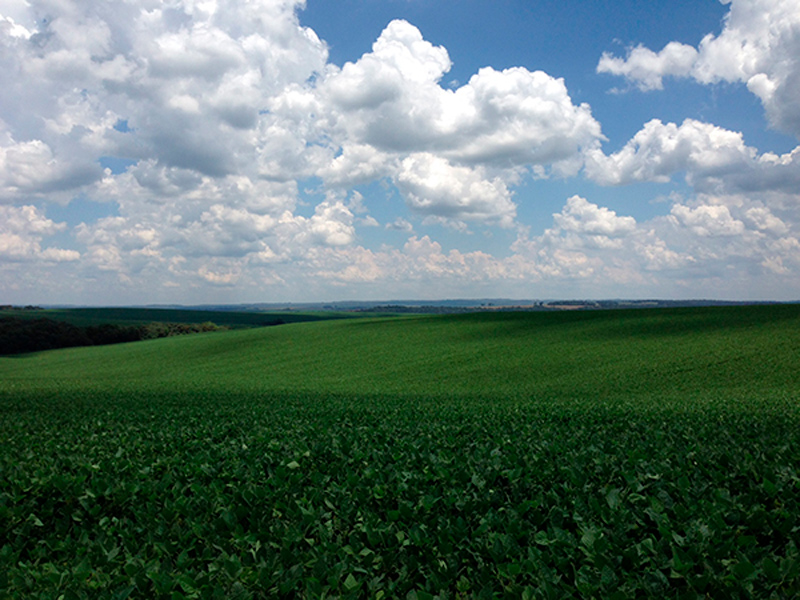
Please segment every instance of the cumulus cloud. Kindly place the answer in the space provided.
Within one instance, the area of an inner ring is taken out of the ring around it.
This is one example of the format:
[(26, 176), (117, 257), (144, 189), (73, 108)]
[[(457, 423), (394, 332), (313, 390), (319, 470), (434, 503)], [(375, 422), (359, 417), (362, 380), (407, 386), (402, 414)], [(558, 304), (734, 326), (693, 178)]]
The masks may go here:
[(42, 248), (43, 239), (65, 229), (66, 223), (57, 223), (45, 217), (40, 210), (33, 206), (28, 205), (17, 207), (0, 205), (0, 259), (7, 261), (30, 261), (38, 259), (48, 262), (55, 262), (74, 261), (80, 259), (80, 254), (73, 250), (69, 250), (52, 247)]
[(367, 144), (345, 142), (342, 147), (340, 153), (318, 167), (316, 174), (322, 178), (328, 186), (335, 188), (341, 188), (389, 177), (397, 170), (398, 160), (392, 154), (383, 152)]
[[(179, 2), (158, 7), (139, 3), (91, 5), (70, 1), (54, 4), (36, 2), (20, 4), (14, 21), (28, 31), (0, 29), (2, 53), (1, 85), (5, 98), (0, 108), (0, 121), (15, 125), (14, 138), (34, 149), (39, 160), (53, 161), (69, 173), (81, 156), (121, 156), (137, 159), (154, 159), (165, 166), (189, 169), (214, 177), (252, 168), (253, 131), (258, 124), (260, 111), (268, 109), (267, 100), (293, 83), (302, 83), (326, 66), (327, 49), (312, 31), (298, 25), (295, 9), (303, 3), (296, 1), (261, 0), (237, 4)], [(126, 131), (114, 126), (120, 122), (128, 123)]]
[[(78, 239), (89, 247), (98, 258), (97, 263), (116, 268), (117, 257), (127, 256), (131, 264), (136, 256), (154, 262), (182, 257), (195, 258), (241, 258), (251, 256), (287, 257), (310, 245), (326, 245), (337, 246), (350, 243), (354, 238), (353, 214), (342, 201), (320, 203), (311, 217), (303, 217), (292, 212), (294, 197), (281, 185), (230, 177), (221, 181), (201, 178), (173, 197), (165, 199), (157, 195), (151, 200), (152, 189), (141, 186), (135, 172), (129, 172), (125, 178), (115, 180), (121, 187), (108, 187), (106, 192), (119, 200), (124, 216), (103, 219), (91, 224), (82, 224), (77, 230)], [(131, 206), (126, 203), (126, 189), (139, 198)], [(159, 180), (156, 189), (164, 182)]]
[[(314, 90), (319, 121), (330, 124), (329, 134), (337, 154), (315, 171), (330, 186), (348, 185), (382, 177), (393, 180), (403, 192), (409, 206), (422, 214), (457, 220), (471, 220), (508, 225), (516, 214), (508, 186), (518, 178), (520, 170), (535, 168), (538, 174), (575, 174), (582, 164), (582, 149), (595, 146), (603, 135), (587, 104), (574, 105), (562, 80), (519, 67), (500, 71), (484, 67), (464, 85), (454, 90), (441, 85), (441, 79), (452, 65), (447, 51), (424, 40), (418, 29), (405, 21), (392, 21), (384, 30), (369, 53), (339, 69), (331, 67)], [(320, 152), (313, 160), (325, 160)]]
[[(494, 293), (497, 282), (514, 282), (525, 295), (537, 294), (530, 282), (654, 282), (653, 276), (691, 267), (699, 278), (726, 263), (789, 277), (798, 270), (798, 150), (781, 155), (748, 148), (740, 134), (690, 119), (679, 125), (651, 120), (621, 150), (605, 156), (601, 129), (587, 104), (573, 101), (563, 79), (527, 68), (482, 68), (462, 84), (444, 82), (453, 62), (446, 49), (429, 41), (410, 22), (392, 21), (378, 36), (370, 51), (341, 67), (327, 63), (327, 45), (297, 19), (304, 0), (257, 0), (235, 3), (190, 1), (105, 3), (32, 1), (0, 4), (0, 271), (36, 291), (63, 281), (147, 302), (147, 289), (178, 301), (212, 301), (233, 293), (260, 299), (269, 286), (279, 286), (286, 298), (328, 294), (328, 285), (368, 285), (379, 296), (389, 283), (413, 296), (445, 281), (451, 293), (473, 294), (479, 283)], [(792, 131), (792, 88), (796, 79), (796, 19), (789, 3), (734, 0), (722, 35), (705, 39), (697, 48), (673, 43), (658, 53), (638, 47), (627, 58), (603, 57), (600, 69), (626, 77), (646, 89), (659, 88), (667, 76), (692, 76), (701, 81), (744, 81), (763, 100), (774, 123)], [(696, 193), (692, 199), (674, 203), (663, 216), (643, 222), (572, 195), (541, 235), (529, 235), (518, 221), (518, 185), (527, 178), (576, 176), (581, 170), (593, 181), (609, 186), (670, 179), (683, 171)], [(518, 241), (501, 257), (449, 248), (430, 233), (432, 223), (462, 232), (477, 226), (506, 228), (497, 238), (520, 231)], [(46, 217), (49, 202), (67, 203), (77, 197), (109, 204), (114, 210), (71, 228)], [(359, 228), (381, 226), (404, 234), (404, 246), (359, 247)], [(374, 183), (386, 187), (386, 202), (403, 202), (410, 213), (370, 215), (376, 193), (363, 191)], [(325, 196), (310, 207), (299, 201), (298, 186), (314, 188)], [(777, 11), (749, 24), (742, 10), (768, 6)], [(729, 55), (721, 51), (723, 39), (733, 44)], [(61, 279), (50, 278), (57, 262)]]
[(462, 252), (455, 249), (446, 252), (440, 243), (427, 236), (411, 236), (401, 248), (374, 250), (358, 247), (347, 248), (328, 261), (329, 268), (318, 273), (323, 279), (342, 284), (362, 284), (391, 283), (413, 291), (417, 297), (429, 297), (431, 283), (444, 281), (454, 287), (480, 283), (488, 283), (503, 279), (522, 279), (522, 271), (513, 266), (514, 259), (502, 260), (480, 251)]
[(412, 209), (423, 214), (432, 214), (456, 220), (480, 220), (484, 222), (494, 221), (505, 226), (510, 226), (517, 210), (511, 199), (511, 195), (504, 182), (499, 177), (489, 181), (480, 168), (454, 166), (445, 159), (428, 153), (419, 153), (410, 156), (402, 161), (400, 170), (396, 177), (398, 186)]
[(536, 272), (545, 280), (570, 279), (601, 287), (612, 282), (618, 284), (652, 284), (655, 272), (665, 272), (684, 265), (691, 259), (670, 248), (649, 223), (639, 224), (633, 217), (617, 215), (615, 211), (595, 204), (580, 196), (569, 197), (561, 212), (553, 214), (553, 227), (547, 229), (539, 236), (531, 237), (523, 230), (512, 248), (518, 256), (534, 263)]
[[(319, 176), (327, 190), (345, 190), (356, 184), (385, 180), (397, 186), (411, 211), (462, 228), (464, 222), (509, 226), (517, 215), (510, 188), (526, 168), (572, 174), (581, 166), (581, 151), (603, 137), (588, 105), (573, 103), (562, 80), (538, 71), (484, 68), (457, 90), (440, 84), (452, 64), (447, 50), (424, 39), (418, 29), (405, 21), (391, 21), (366, 55), (340, 68), (327, 63), (327, 45), (297, 19), (303, 0), (261, 0), (240, 4), (177, 2), (162, 6), (136, 2), (119, 5), (91, 5), (71, 0), (57, 3), (36, 2), (4, 4), (0, 32), (0, 86), (4, 91), (0, 111), (0, 202), (12, 203), (36, 200), (67, 202), (78, 193), (96, 201), (117, 203), (120, 216), (81, 225), (71, 233), (86, 247), (86, 265), (131, 273), (182, 257), (294, 256), (316, 246), (344, 246), (355, 241), (354, 225), (376, 226), (377, 222), (362, 205), (358, 222), (346, 204), (325, 200), (307, 219), (296, 214), (297, 180)], [(100, 169), (99, 162), (106, 157), (126, 160), (124, 173)], [(152, 232), (152, 238), (138, 246), (143, 231)]]
[(647, 181), (667, 183), (675, 173), (686, 172), (686, 180), (700, 192), (735, 193), (741, 191), (759, 191), (772, 190), (790, 193), (796, 190), (800, 180), (800, 148), (780, 156), (773, 153), (758, 154), (757, 150), (745, 144), (742, 134), (689, 118), (679, 125), (654, 119), (649, 122), (618, 152), (606, 156), (599, 148), (587, 150), (585, 168), (586, 176), (603, 185), (620, 185)]
[(723, 205), (702, 205), (694, 209), (679, 204), (672, 207), (671, 214), (683, 225), (690, 228), (693, 232), (700, 236), (729, 236), (742, 234), (745, 230), (744, 223), (733, 218), (728, 208)]
[(659, 232), (675, 248), (681, 249), (693, 257), (693, 264), (687, 275), (699, 279), (723, 278), (731, 281), (719, 281), (719, 286), (746, 285), (748, 276), (768, 282), (771, 276), (795, 274), (800, 266), (800, 256), (797, 252), (797, 237), (796, 220), (797, 208), (781, 209), (782, 216), (789, 216), (791, 220), (785, 220), (760, 201), (743, 195), (714, 195), (700, 194), (692, 203), (675, 203), (667, 217), (657, 219), (655, 225)]
[(646, 91), (663, 89), (663, 77), (668, 76), (684, 76), (689, 73), (697, 59), (698, 53), (692, 46), (676, 42), (670, 42), (661, 51), (657, 53), (641, 45), (629, 50), (626, 58), (615, 57), (608, 53), (603, 53), (597, 67), (598, 73), (608, 73), (626, 78), (635, 82), (641, 90)]
[(604, 207), (600, 207), (579, 196), (573, 196), (567, 200), (567, 203), (562, 212), (554, 215), (554, 219), (557, 226), (566, 231), (611, 237), (628, 234), (636, 228), (635, 218), (627, 216), (619, 217), (615, 212)]
[(744, 219), (760, 231), (767, 232), (779, 236), (788, 232), (790, 228), (785, 222), (771, 212), (769, 208), (762, 206), (753, 206), (744, 211)]
[(76, 158), (73, 162), (56, 159), (52, 149), (46, 143), (38, 139), (20, 142), (16, 141), (8, 134), (4, 143), (0, 140), (0, 202), (6, 202), (38, 196), (48, 195), (51, 200), (63, 200), (63, 194), (97, 180), (101, 173), (100, 167)]
[(761, 100), (771, 124), (800, 138), (800, 33), (800, 5), (793, 0), (725, 0), (731, 6), (720, 35), (707, 34), (701, 41), (697, 48), (671, 41), (659, 53), (640, 46), (630, 50), (625, 58), (615, 57), (605, 52), (598, 63), (597, 71), (625, 77), (643, 90), (660, 89), (665, 76), (691, 77), (704, 85), (722, 81), (743, 83)]
[(412, 223), (401, 217), (399, 217), (391, 222), (386, 224), (386, 229), (397, 231), (402, 231), (408, 233), (413, 232), (413, 227)]
[(428, 151), (461, 164), (481, 164), (509, 168), (534, 165), (558, 165), (567, 170), (581, 147), (593, 144), (602, 136), (599, 123), (592, 117), (589, 105), (574, 105), (563, 81), (540, 71), (532, 72), (520, 67), (499, 71), (486, 67), (470, 78), (468, 83), (454, 90), (441, 86), (440, 81), (451, 65), (447, 51), (424, 40), (418, 29), (405, 21), (393, 21), (385, 29), (368, 54), (329, 73), (319, 87), (322, 98), (336, 110), (333, 116), (341, 135), (352, 143), (365, 144), (384, 153), (411, 153)]
[(800, 261), (796, 228), (759, 201), (742, 196), (714, 196), (700, 194), (693, 203), (674, 202), (668, 215), (639, 222), (577, 196), (569, 198), (561, 212), (553, 215), (553, 226), (535, 237), (523, 230), (512, 247), (514, 260), (506, 259), (505, 264), (519, 272), (524, 268), (528, 276), (545, 283), (552, 281), (574, 281), (584, 289), (613, 289), (615, 285), (636, 285), (638, 290), (657, 289), (707, 290), (711, 294), (732, 293), (750, 281), (770, 282), (773, 276), (783, 277), (799, 271)]
[(318, 205), (315, 210), (315, 214), (310, 218), (295, 217), (293, 223), (301, 229), (300, 237), (309, 238), (313, 243), (331, 246), (345, 246), (354, 241), (355, 235), (353, 224), (353, 215), (347, 206), (341, 202), (330, 202), (326, 201)]

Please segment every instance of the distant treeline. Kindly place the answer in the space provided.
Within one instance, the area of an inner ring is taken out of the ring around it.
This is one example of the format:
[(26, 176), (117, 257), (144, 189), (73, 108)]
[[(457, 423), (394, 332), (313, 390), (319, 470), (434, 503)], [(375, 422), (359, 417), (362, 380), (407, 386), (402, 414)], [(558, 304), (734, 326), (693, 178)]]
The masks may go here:
[(367, 313), (378, 313), (403, 314), (407, 313), (416, 314), (439, 314), (470, 313), (475, 312), (480, 309), (473, 307), (441, 306), (420, 306), (398, 305), (390, 304), (357, 309), (352, 312)]
[(15, 354), (71, 347), (113, 344), (220, 330), (225, 329), (211, 322), (190, 324), (157, 322), (141, 325), (128, 325), (106, 324), (81, 327), (66, 322), (43, 318), (32, 319), (9, 317), (2, 317), (0, 321), (0, 355)]
[(598, 310), (648, 308), (672, 308), (695, 307), (761, 305), (777, 304), (771, 301), (730, 301), (708, 300), (578, 300), (537, 301), (519, 303), (513, 300), (500, 300), (471, 305), (463, 305), (458, 301), (444, 301), (442, 305), (428, 304), (391, 304), (339, 309), (362, 313), (386, 313), (401, 314), (405, 313), (424, 314), (455, 314), (491, 311), (496, 312), (583, 310)]
[(34, 310), (35, 311), (42, 310), (42, 307), (33, 305), (19, 306), (19, 307), (12, 305), (0, 305), (0, 311), (11, 310), (19, 310), (30, 311)]

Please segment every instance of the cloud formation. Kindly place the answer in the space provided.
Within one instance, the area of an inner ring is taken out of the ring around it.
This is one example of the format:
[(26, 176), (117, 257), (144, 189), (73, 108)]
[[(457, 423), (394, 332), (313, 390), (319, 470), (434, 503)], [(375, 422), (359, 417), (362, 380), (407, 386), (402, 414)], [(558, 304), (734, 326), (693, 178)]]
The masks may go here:
[[(453, 65), (450, 54), (405, 20), (390, 21), (363, 56), (339, 66), (329, 63), (326, 43), (299, 21), (304, 0), (203, 1), (99, 3), (32, 0), (0, 4), (0, 293), (57, 297), (85, 285), (85, 295), (68, 301), (127, 300), (214, 301), (222, 299), (266, 299), (278, 288), (282, 299), (330, 296), (330, 285), (370, 295), (415, 295), (445, 288), (448, 295), (494, 294), (500, 281), (525, 296), (538, 295), (533, 285), (585, 284), (600, 294), (618, 284), (638, 284), (662, 291), (666, 282), (709, 281), (730, 266), (786, 279), (798, 274), (800, 148), (780, 155), (747, 146), (741, 133), (689, 118), (680, 124), (651, 120), (617, 151), (606, 154), (601, 126), (587, 103), (574, 101), (563, 78), (526, 67), (480, 68), (460, 87), (441, 84)], [(696, 48), (673, 42), (657, 53), (640, 46), (623, 58), (603, 55), (597, 70), (622, 76), (646, 91), (663, 87), (665, 77), (693, 77), (703, 83), (742, 82), (762, 100), (773, 125), (798, 135), (798, 10), (794, 2), (733, 0), (721, 35), (706, 37)], [(670, 182), (683, 175), (691, 197), (674, 197), (658, 217), (629, 216), (596, 203), (588, 191), (558, 193), (559, 209), (533, 233), (524, 202), (540, 202), (538, 189), (523, 196), (519, 190), (547, 178), (567, 181), (579, 177), (607, 187)], [(87, 215), (81, 224), (55, 215), (73, 202), (102, 207), (102, 217)], [(475, 249), (475, 238), (507, 240), (492, 243), (493, 253)], [(468, 250), (453, 246), (452, 239), (471, 240)]]
[(800, 184), (800, 147), (781, 156), (771, 153), (758, 154), (757, 150), (745, 144), (742, 134), (689, 118), (679, 125), (654, 119), (645, 124), (621, 150), (608, 156), (598, 148), (589, 150), (586, 154), (585, 170), (588, 177), (603, 185), (622, 185), (638, 182), (668, 182), (675, 173), (686, 172), (686, 181), (701, 193), (730, 193), (774, 190), (789, 193), (795, 192)]
[(79, 252), (53, 247), (42, 248), (42, 239), (67, 228), (65, 223), (56, 223), (44, 216), (36, 207), (28, 205), (17, 207), (0, 205), (0, 257), (3, 261), (20, 262), (34, 261), (38, 259), (49, 263), (79, 260), (80, 256)]
[(447, 51), (424, 40), (418, 28), (404, 21), (391, 21), (374, 44), (371, 52), (339, 69), (331, 67), (315, 89), (306, 91), (306, 104), (313, 105), (331, 127), (326, 133), (342, 152), (315, 171), (329, 185), (347, 185), (377, 177), (390, 177), (403, 192), (412, 211), (457, 220), (483, 220), (507, 225), (516, 213), (506, 186), (523, 170), (534, 168), (539, 173), (575, 174), (580, 167), (582, 149), (595, 146), (603, 135), (587, 104), (574, 105), (562, 80), (519, 67), (500, 71), (485, 67), (457, 90), (441, 87), (440, 80), (452, 65)]
[(511, 195), (501, 178), (487, 179), (482, 168), (473, 168), (461, 166), (454, 166), (445, 159), (428, 153), (418, 153), (405, 158), (402, 162), (396, 178), (398, 187), (406, 198), (411, 209), (422, 214), (431, 214), (457, 220), (471, 220), (475, 219), (485, 222), (495, 221), (502, 226), (510, 226), (516, 213), (516, 208), (511, 199)]
[(372, 52), (328, 75), (320, 86), (321, 95), (333, 109), (335, 122), (349, 142), (367, 144), (379, 151), (402, 153), (430, 151), (461, 164), (479, 164), (510, 168), (535, 164), (550, 165), (572, 159), (582, 147), (601, 137), (600, 126), (591, 115), (588, 105), (574, 105), (562, 80), (539, 71), (531, 72), (521, 67), (498, 71), (487, 66), (471, 77), (467, 84), (455, 90), (441, 87), (440, 81), (451, 65), (447, 51), (424, 40), (418, 29), (405, 21), (392, 21), (375, 42)]
[(604, 52), (596, 71), (624, 77), (644, 91), (663, 89), (663, 77), (690, 77), (703, 84), (722, 82), (741, 82), (761, 100), (771, 124), (778, 129), (791, 133), (800, 138), (800, 37), (800, 5), (793, 0), (722, 0), (731, 6), (719, 35), (707, 34), (696, 48), (672, 41), (657, 53), (641, 45), (630, 49), (624, 59)]

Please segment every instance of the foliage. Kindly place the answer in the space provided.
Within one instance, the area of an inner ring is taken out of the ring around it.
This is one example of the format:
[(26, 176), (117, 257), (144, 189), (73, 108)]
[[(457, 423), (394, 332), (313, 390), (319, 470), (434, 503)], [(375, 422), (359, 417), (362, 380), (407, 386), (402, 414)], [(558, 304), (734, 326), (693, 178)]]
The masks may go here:
[(43, 309), (31, 306), (20, 308), (4, 305), (0, 310), (0, 355), (21, 353), (80, 346), (103, 345), (211, 331), (220, 329), (260, 327), (302, 322), (345, 318), (344, 314), (287, 311), (271, 312), (245, 312), (184, 309), (130, 308), (97, 308)]
[(0, 361), (0, 587), (12, 598), (154, 597), (159, 598), (360, 597), (379, 598), (794, 598), (800, 594), (800, 413), (796, 389), (800, 352), (800, 310), (761, 308), (613, 313), (490, 315), (317, 323), (142, 342), (134, 345), (74, 349)]
[(279, 324), (344, 318), (350, 316), (343, 313), (300, 311), (240, 311), (206, 310), (182, 308), (161, 308), (95, 307), (91, 308), (39, 309), (35, 311), (18, 309), (0, 310), (0, 316), (11, 316), (19, 318), (39, 318), (44, 317), (59, 321), (64, 321), (81, 327), (109, 324), (128, 326), (140, 326), (156, 322), (200, 324), (206, 322), (212, 322), (230, 328), (258, 327)]
[(70, 347), (92, 345), (93, 341), (85, 330), (69, 323), (54, 321), (46, 318), (30, 319), (8, 318), (0, 318), (0, 355), (7, 354), (21, 353)]
[(112, 344), (205, 332), (218, 331), (219, 327), (211, 322), (199, 324), (189, 323), (153, 323), (137, 326), (128, 326), (109, 323), (84, 327), (79, 327), (70, 323), (43, 318), (33, 319), (25, 319), (13, 318), (0, 318), (0, 354), (16, 354), (71, 347)]

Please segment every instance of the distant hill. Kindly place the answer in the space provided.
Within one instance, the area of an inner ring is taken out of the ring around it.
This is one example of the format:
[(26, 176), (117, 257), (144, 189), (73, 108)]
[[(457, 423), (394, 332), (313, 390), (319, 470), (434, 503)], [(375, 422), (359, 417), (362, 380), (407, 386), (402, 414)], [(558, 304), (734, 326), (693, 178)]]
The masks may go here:
[(155, 305), (142, 307), (147, 310), (167, 309), (171, 310), (252, 313), (307, 314), (320, 314), (365, 312), (399, 314), (411, 313), (424, 314), (456, 313), (486, 311), (587, 310), (613, 309), (759, 305), (777, 303), (768, 301), (732, 301), (701, 299), (675, 300), (653, 299), (550, 299), (544, 300), (487, 298), (480, 299), (406, 300), (313, 302), (307, 303), (270, 303), (212, 304), (191, 306), (173, 305)]

